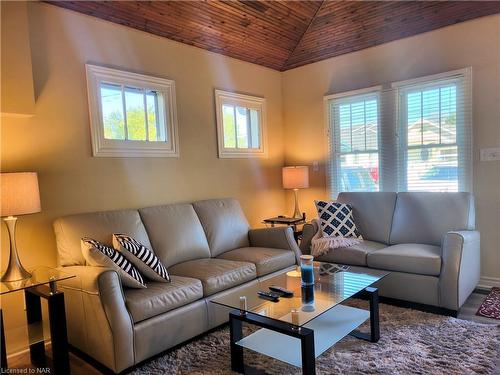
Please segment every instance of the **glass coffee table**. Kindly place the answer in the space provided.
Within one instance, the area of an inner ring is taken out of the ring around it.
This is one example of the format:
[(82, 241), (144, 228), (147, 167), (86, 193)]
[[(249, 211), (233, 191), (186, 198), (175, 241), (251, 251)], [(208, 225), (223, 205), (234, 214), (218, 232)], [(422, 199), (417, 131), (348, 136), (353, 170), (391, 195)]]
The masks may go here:
[[(387, 272), (357, 267), (345, 267), (333, 265), (329, 263), (314, 262), (315, 285), (308, 287), (301, 287), (300, 272), (290, 271), (259, 281), (254, 288), (246, 289), (244, 296), (233, 294), (213, 299), (212, 303), (235, 309), (229, 312), (230, 332), (231, 366), (233, 371), (243, 373), (245, 369), (243, 354), (244, 347), (298, 367), (302, 367), (303, 374), (315, 374), (315, 359), (345, 336), (350, 335), (376, 343), (380, 338), (378, 304), (378, 289), (371, 286), (389, 273)], [(278, 302), (264, 300), (257, 295), (257, 290), (267, 291), (270, 285), (278, 285), (294, 292), (291, 298), (280, 297)], [(369, 299), (369, 310), (346, 306), (341, 303), (352, 297)], [(242, 331), (243, 321), (262, 328), (244, 337)], [(370, 332), (362, 332), (356, 329), (368, 319), (370, 320)]]

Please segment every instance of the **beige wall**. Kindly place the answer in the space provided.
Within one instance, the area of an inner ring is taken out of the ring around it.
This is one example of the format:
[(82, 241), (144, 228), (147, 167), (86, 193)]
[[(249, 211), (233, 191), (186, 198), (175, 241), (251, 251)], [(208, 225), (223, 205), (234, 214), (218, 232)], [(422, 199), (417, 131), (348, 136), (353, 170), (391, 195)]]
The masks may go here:
[[(385, 83), (438, 73), (471, 66), (473, 70), (474, 184), (474, 192), (476, 196), (477, 222), (482, 238), (482, 276), (500, 279), (500, 162), (479, 162), (479, 148), (500, 147), (500, 14), (478, 19), (409, 38), (312, 64), (283, 73), (283, 110), (285, 127), (285, 159), (287, 164), (311, 164), (316, 160), (322, 163), (321, 171), (312, 174), (312, 188), (301, 192), (303, 205), (309, 216), (314, 215), (313, 199), (327, 196), (324, 164), (326, 153), (324, 138), (324, 118), (323, 95), (331, 93), (338, 93)], [(286, 201), (291, 204), (290, 197)]]
[[(3, 117), (1, 127), (1, 171), (35, 171), (39, 173), (42, 213), (19, 218), (18, 233), (19, 254), (27, 267), (56, 264), (55, 243), (51, 224), (56, 217), (73, 213), (144, 206), (173, 202), (232, 196), (239, 199), (252, 225), (257, 227), (263, 218), (283, 212), (285, 203), (280, 179), (284, 156), (281, 92), (281, 76), (279, 72), (215, 54), (131, 29), (42, 3), (30, 3), (28, 9), (33, 71), (36, 100), (35, 115), (30, 118)], [(109, 65), (160, 76), (175, 80), (176, 86), (180, 147), (180, 158), (95, 158), (91, 156), (91, 148), (85, 77), (85, 62)], [(217, 159), (217, 151), (214, 94), (214, 88), (233, 90), (265, 97), (267, 101), (267, 114), (269, 157), (265, 159)], [(23, 315), (21, 293), (2, 299), (7, 327), (23, 324)], [(2, 270), (7, 258), (6, 226), (2, 224)], [(18, 65), (7, 66), (7, 74), (15, 73)], [(9, 92), (15, 98), (17, 92)]]

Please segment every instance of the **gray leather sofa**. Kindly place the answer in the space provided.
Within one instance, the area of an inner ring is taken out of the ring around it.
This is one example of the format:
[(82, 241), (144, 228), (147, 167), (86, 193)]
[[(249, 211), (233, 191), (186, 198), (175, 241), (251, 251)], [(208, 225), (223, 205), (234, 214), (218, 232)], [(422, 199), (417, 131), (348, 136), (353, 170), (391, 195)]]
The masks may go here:
[[(146, 359), (223, 323), (228, 320), (228, 310), (209, 302), (212, 298), (225, 294), (244, 295), (247, 288), (254, 288), (259, 278), (266, 278), (276, 272), (295, 267), (300, 252), (290, 228), (268, 228), (251, 230), (238, 202), (232, 199), (221, 199), (195, 202), (191, 204), (174, 204), (140, 209), (80, 214), (57, 219), (54, 224), (60, 265), (68, 273), (74, 274), (78, 277), (59, 283), (65, 294), (69, 343), (115, 372), (120, 372)], [(127, 233), (152, 249), (168, 269), (172, 279), (171, 283), (147, 282), (147, 289), (128, 289), (123, 287), (116, 272), (106, 268), (86, 266), (80, 247), (80, 238), (87, 236), (111, 245), (111, 233)]]
[[(334, 249), (316, 259), (320, 261), (360, 266), (390, 271), (392, 272), (378, 283), (379, 292), (381, 296), (457, 311), (475, 288), (480, 278), (480, 234), (475, 229), (474, 199), (471, 193), (393, 192), (339, 193), (337, 201), (350, 204), (353, 208), (354, 219), (364, 239), (363, 243), (350, 247)], [(303, 234), (303, 239), (300, 247), (303, 253), (309, 253), (311, 240), (317, 229), (314, 224), (305, 224)]]

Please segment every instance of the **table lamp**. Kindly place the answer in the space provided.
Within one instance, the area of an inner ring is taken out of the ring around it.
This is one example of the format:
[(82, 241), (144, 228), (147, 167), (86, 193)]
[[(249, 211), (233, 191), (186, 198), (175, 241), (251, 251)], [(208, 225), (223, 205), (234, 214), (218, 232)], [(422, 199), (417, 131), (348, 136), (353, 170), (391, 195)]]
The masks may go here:
[(13, 215), (21, 215), (41, 212), (37, 173), (33, 172), (21, 172), (19, 173), (0, 173), (0, 216), (3, 217), (8, 229), (10, 241), (10, 252), (8, 266), (1, 278), (1, 282), (6, 282), (22, 280), (31, 277), (31, 274), (25, 270), (21, 263), (17, 252), (15, 236), (16, 222), (18, 218)]
[(282, 174), (283, 189), (294, 189), (295, 207), (294, 211), (293, 218), (303, 218), (302, 214), (299, 208), (298, 199), (298, 189), (309, 188), (309, 171), (308, 166), (292, 166), (288, 167), (283, 167)]

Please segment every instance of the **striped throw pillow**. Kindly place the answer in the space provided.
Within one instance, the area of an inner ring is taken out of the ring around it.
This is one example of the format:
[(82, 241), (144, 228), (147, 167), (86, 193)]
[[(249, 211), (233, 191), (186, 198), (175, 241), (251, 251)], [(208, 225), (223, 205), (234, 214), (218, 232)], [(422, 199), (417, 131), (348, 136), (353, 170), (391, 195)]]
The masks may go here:
[(123, 285), (132, 288), (146, 288), (144, 281), (142, 276), (135, 266), (121, 254), (113, 248), (91, 238), (86, 237), (81, 239), (82, 253), (88, 264), (92, 266), (107, 267), (117, 271), (121, 279)]
[(133, 264), (136, 266), (145, 277), (153, 281), (164, 282), (169, 282), (171, 281), (167, 270), (155, 253), (151, 250), (130, 236), (123, 234), (113, 234), (113, 247), (117, 250)]

